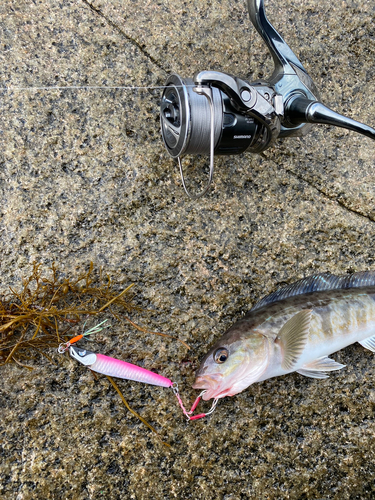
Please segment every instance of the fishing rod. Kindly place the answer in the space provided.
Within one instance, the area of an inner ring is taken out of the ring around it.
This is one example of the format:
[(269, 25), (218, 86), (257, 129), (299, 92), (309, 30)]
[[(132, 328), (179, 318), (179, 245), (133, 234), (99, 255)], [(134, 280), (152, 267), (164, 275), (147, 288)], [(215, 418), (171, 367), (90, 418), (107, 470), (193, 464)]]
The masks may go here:
[[(171, 157), (178, 160), (183, 187), (190, 198), (196, 199), (204, 195), (208, 190), (213, 177), (215, 155), (234, 155), (246, 152), (260, 153), (273, 145), (278, 138), (302, 136), (309, 132), (313, 124), (325, 124), (345, 128), (375, 139), (375, 129), (335, 112), (320, 102), (319, 93), (312, 79), (302, 64), (287, 44), (269, 21), (266, 15), (263, 0), (247, 0), (250, 19), (271, 53), (274, 63), (274, 72), (267, 81), (260, 80), (250, 83), (238, 77), (216, 71), (205, 70), (185, 79), (175, 73), (168, 78), (161, 102), (160, 113), (162, 137), (167, 150)], [(181, 160), (185, 155), (210, 154), (210, 166), (208, 182), (202, 192), (193, 195), (187, 189), (184, 177)]]

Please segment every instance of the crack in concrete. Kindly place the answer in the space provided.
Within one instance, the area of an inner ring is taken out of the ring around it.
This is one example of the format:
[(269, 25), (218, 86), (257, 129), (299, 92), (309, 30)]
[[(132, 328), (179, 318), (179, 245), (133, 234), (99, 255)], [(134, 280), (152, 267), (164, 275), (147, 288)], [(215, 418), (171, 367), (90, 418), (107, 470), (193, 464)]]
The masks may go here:
[(365, 213), (357, 211), (351, 208), (346, 205), (336, 197), (331, 196), (310, 181), (292, 171), (288, 169), (284, 169), (296, 178), (304, 182), (317, 191), (329, 200), (334, 201), (340, 206), (351, 213), (363, 217), (371, 222), (375, 222), (375, 219), (369, 215)]
[(84, 4), (85, 4), (96, 14), (100, 16), (111, 26), (121, 34), (124, 38), (130, 42), (140, 50), (143, 55), (144, 55), (154, 64), (161, 70), (167, 74), (169, 74), (170, 70), (163, 67), (161, 63), (154, 58), (137, 40), (133, 38), (120, 28), (117, 24), (107, 17), (105, 15), (101, 10), (93, 5), (87, 0), (82, 0)]

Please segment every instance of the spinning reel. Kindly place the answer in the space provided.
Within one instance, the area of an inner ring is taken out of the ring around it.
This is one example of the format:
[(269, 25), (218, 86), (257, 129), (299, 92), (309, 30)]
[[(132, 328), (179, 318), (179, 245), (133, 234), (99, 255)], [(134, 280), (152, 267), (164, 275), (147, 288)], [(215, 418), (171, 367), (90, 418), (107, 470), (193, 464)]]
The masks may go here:
[[(251, 21), (266, 44), (274, 60), (275, 69), (268, 81), (257, 81), (249, 83), (237, 77), (214, 71), (202, 71), (196, 74), (193, 79), (172, 75), (167, 80), (161, 103), (161, 127), (163, 139), (169, 155), (178, 160), (183, 185), (186, 192), (194, 200), (206, 194), (212, 180), (214, 165), (214, 155), (231, 155), (245, 152), (260, 153), (272, 145), (278, 137), (301, 136), (307, 134), (313, 123), (327, 124), (345, 128), (375, 139), (375, 129), (334, 112), (319, 101), (319, 94), (312, 80), (301, 63), (266, 17), (263, 0), (247, 0)], [(200, 194), (192, 195), (188, 192), (184, 179), (181, 162), (181, 157), (188, 154), (210, 154), (210, 170), (208, 183)]]

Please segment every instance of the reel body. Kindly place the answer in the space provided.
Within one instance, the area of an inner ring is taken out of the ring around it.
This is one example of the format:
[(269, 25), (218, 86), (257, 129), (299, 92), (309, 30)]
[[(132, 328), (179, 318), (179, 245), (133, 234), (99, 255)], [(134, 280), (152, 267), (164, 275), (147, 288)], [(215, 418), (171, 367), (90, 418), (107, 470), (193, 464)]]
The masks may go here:
[[(211, 127), (210, 116), (210, 106), (206, 97), (193, 91), (195, 85), (193, 80), (188, 78), (184, 79), (175, 74), (168, 78), (162, 100), (161, 109), (161, 123), (164, 142), (171, 157), (176, 158), (189, 154), (209, 154), (210, 148), (210, 131)], [(261, 126), (255, 119), (235, 109), (227, 95), (217, 88), (213, 88), (212, 92), (214, 111), (214, 155), (223, 155), (239, 154), (249, 150), (259, 134)]]
[(269, 49), (274, 61), (275, 69), (268, 81), (258, 81), (249, 83), (237, 77), (214, 71), (203, 71), (190, 78), (183, 78), (177, 75), (171, 75), (168, 79), (162, 96), (160, 113), (162, 134), (165, 145), (170, 156), (178, 159), (184, 188), (188, 195), (195, 199), (201, 196), (208, 190), (209, 184), (201, 194), (191, 196), (186, 188), (180, 158), (186, 155), (210, 154), (210, 184), (213, 174), (213, 156), (240, 154), (245, 152), (260, 153), (272, 145), (278, 137), (301, 136), (309, 132), (313, 123), (329, 124), (353, 130), (375, 140), (375, 129), (334, 112), (320, 102), (320, 96), (312, 80), (301, 63), (269, 21), (265, 13), (263, 0), (247, 0), (250, 19)]

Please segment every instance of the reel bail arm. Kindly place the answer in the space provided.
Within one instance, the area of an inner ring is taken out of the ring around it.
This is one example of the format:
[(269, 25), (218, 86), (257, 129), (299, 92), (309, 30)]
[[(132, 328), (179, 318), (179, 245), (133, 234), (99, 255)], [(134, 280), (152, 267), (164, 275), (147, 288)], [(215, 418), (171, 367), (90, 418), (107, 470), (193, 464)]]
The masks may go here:
[(212, 182), (213, 177), (214, 165), (214, 146), (215, 142), (214, 135), (214, 121), (215, 119), (212, 92), (212, 89), (208, 86), (205, 87), (199, 84), (193, 88), (194, 92), (200, 95), (204, 95), (207, 99), (209, 103), (210, 109), (210, 157), (209, 178), (205, 188), (200, 193), (196, 194), (191, 194), (186, 185), (183, 172), (182, 164), (180, 156), (177, 157), (183, 187), (186, 193), (192, 200), (196, 200), (205, 195), (209, 188)]

